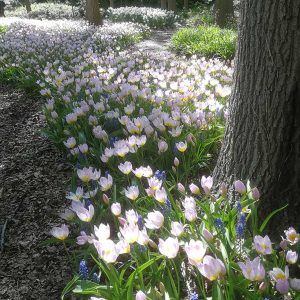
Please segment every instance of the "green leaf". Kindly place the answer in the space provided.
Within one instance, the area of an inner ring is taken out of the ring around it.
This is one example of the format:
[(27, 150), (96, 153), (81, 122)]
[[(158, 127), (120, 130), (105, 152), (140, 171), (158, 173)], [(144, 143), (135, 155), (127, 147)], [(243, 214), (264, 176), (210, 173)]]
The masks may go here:
[(286, 205), (278, 209), (273, 211), (273, 212), (269, 214), (262, 224), (259, 229), (259, 232), (262, 233), (265, 228), (272, 217), (279, 212), (285, 209), (288, 205), (287, 203)]
[(104, 285), (100, 285), (96, 283), (89, 281), (84, 280), (80, 280), (78, 285), (73, 289), (73, 293), (83, 295), (87, 295), (102, 296), (108, 299), (111, 299), (112, 294), (109, 287)]
[(79, 279), (79, 276), (74, 276), (72, 280), (68, 282), (64, 289), (63, 290), (61, 296), (61, 300), (63, 300), (66, 295), (73, 290), (74, 287), (77, 283)]

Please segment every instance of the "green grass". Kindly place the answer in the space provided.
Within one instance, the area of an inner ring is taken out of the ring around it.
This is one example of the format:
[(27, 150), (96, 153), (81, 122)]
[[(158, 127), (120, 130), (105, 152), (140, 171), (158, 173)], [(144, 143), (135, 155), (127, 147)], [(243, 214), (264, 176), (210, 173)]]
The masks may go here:
[(227, 29), (222, 29), (216, 26), (199, 26), (195, 28), (188, 28), (182, 29), (176, 32), (172, 37), (171, 41), (174, 48), (178, 51), (184, 54), (189, 55), (199, 54), (208, 57), (219, 57), (225, 59), (232, 59), (234, 56), (236, 48), (237, 33), (233, 30)]
[(3, 33), (5, 33), (8, 29), (8, 27), (3, 25), (0, 25), (0, 34)]

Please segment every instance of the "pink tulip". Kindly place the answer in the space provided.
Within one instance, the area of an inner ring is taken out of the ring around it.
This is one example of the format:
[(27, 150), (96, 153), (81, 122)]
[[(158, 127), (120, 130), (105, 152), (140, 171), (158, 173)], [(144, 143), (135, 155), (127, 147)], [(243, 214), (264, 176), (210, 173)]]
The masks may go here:
[(234, 182), (235, 191), (241, 194), (244, 194), (246, 192), (246, 188), (244, 184), (244, 183), (239, 180), (238, 180)]
[(212, 256), (206, 255), (203, 260), (203, 262), (198, 265), (198, 268), (200, 272), (203, 276), (207, 278), (211, 281), (217, 280), (223, 277), (226, 273), (226, 271), (224, 263), (219, 259), (213, 258)]
[(209, 194), (211, 189), (213, 185), (213, 178), (211, 176), (207, 176), (209, 177), (202, 176), (201, 181), (201, 185), (203, 189), (206, 194)]

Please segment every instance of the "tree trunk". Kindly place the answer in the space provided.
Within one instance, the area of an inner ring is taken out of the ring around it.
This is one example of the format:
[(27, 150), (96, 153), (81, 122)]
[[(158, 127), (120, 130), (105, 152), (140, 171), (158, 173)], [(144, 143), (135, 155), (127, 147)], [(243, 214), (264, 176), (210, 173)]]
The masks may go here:
[(229, 107), (229, 116), (226, 127), (224, 140), (214, 173), (216, 182), (229, 181), (235, 179), (250, 179), (253, 185), (257, 185), (262, 195), (261, 210), (265, 214), (288, 203), (289, 207), (285, 210), (285, 221), (289, 224), (299, 224), (300, 198), (300, 46), (300, 0), (243, 0), (241, 4), (241, 15), (238, 48), (235, 65), (234, 86)]
[(215, 20), (216, 24), (222, 28), (226, 27), (232, 21), (234, 17), (233, 0), (216, 0), (215, 3)]
[(31, 6), (30, 0), (25, 0), (24, 2), (26, 9), (27, 13), (31, 12), (32, 11)]
[(161, 0), (161, 9), (167, 9), (167, 0)]
[(173, 10), (171, 11), (176, 12), (177, 10), (176, 4), (176, 0), (168, 0), (168, 10)]
[(86, 0), (86, 17), (89, 23), (97, 26), (102, 25), (102, 18), (100, 13), (98, 0)]
[(114, 6), (114, 0), (109, 0), (109, 6), (113, 8)]
[(184, 0), (184, 8), (187, 9), (188, 9), (189, 3), (189, 1), (188, 0)]

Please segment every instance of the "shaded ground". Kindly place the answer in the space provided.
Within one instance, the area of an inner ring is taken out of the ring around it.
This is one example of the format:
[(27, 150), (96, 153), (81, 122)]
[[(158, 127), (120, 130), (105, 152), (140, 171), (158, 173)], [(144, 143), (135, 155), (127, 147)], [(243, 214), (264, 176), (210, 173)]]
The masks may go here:
[(0, 299), (11, 300), (43, 299), (54, 300), (58, 299), (64, 285), (70, 277), (66, 256), (61, 245), (57, 246), (52, 245), (42, 246), (41, 243), (49, 237), (49, 232), (52, 226), (62, 224), (57, 215), (64, 203), (64, 199), (68, 169), (62, 157), (56, 148), (48, 141), (40, 135), (39, 130), (42, 126), (40, 115), (42, 101), (28, 96), (9, 85), (0, 83), (0, 225), (7, 221), (4, 239), (4, 248), (0, 256)]

